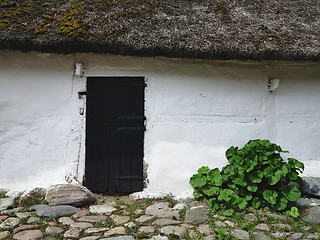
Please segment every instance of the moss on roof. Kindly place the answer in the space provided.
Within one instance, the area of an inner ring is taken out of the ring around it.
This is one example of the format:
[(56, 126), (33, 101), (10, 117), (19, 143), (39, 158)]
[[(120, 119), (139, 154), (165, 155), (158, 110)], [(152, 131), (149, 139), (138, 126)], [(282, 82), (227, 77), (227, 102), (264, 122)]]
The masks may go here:
[(76, 0), (2, 0), (0, 4), (0, 48), (17, 50), (62, 53), (89, 52), (144, 56), (156, 56), (211, 59), (243, 59), (262, 60), (266, 59), (295, 60), (320, 60), (320, 0), (229, 0), (195, 1), (185, 0), (88, 0), (84, 1)]

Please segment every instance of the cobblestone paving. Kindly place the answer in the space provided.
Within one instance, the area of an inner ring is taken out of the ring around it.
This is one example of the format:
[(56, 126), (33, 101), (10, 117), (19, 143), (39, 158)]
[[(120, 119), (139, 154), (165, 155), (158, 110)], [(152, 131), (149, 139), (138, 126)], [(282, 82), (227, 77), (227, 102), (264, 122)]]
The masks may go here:
[(44, 239), (48, 240), (57, 239), (76, 239), (85, 240), (108, 239), (122, 240), (139, 239), (156, 239), (160, 240), (173, 239), (266, 239), (319, 239), (319, 234), (315, 226), (294, 222), (285, 216), (267, 212), (239, 214), (237, 218), (229, 218), (209, 213), (208, 207), (201, 202), (178, 203), (173, 201), (165, 202), (158, 200), (146, 200), (132, 201), (126, 196), (108, 196), (96, 195), (97, 203), (82, 208), (63, 205), (52, 207), (47, 205), (25, 206), (17, 206), (13, 208), (1, 211), (0, 218), (0, 239), (10, 239), (23, 240)]

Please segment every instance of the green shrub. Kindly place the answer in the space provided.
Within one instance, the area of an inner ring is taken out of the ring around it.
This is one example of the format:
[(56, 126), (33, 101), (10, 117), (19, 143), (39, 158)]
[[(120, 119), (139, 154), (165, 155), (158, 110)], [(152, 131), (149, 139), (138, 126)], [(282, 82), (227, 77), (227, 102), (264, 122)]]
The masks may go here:
[(234, 209), (244, 209), (248, 207), (272, 209), (279, 211), (289, 210), (294, 204), (294, 202), (300, 198), (301, 193), (297, 186), (291, 183), (301, 184), (301, 179), (298, 173), (304, 171), (304, 164), (296, 159), (290, 158), (286, 161), (281, 157), (280, 153), (286, 153), (279, 146), (267, 140), (251, 140), (241, 149), (232, 146), (226, 152), (226, 157), (230, 163), (221, 169), (221, 172), (218, 168), (210, 169), (206, 166), (201, 167), (196, 174), (191, 177), (190, 183), (194, 188), (194, 197), (198, 199), (209, 199), (209, 206), (215, 210), (221, 208), (221, 204), (226, 208), (225, 215), (230, 216), (234, 213)]

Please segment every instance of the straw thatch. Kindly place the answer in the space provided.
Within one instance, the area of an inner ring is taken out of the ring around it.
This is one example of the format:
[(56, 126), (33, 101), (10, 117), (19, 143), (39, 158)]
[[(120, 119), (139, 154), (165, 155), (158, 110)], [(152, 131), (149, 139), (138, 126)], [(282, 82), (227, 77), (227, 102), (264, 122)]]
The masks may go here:
[(219, 59), (286, 60), (320, 60), (320, 0), (315, 0), (212, 0), (208, 1), (172, 0), (163, 1), (155, 0), (120, 0), (116, 1), (100, 0), (53, 0), (49, 1), (37, 0), (2, 0), (0, 11), (0, 48), (17, 50), (61, 53), (88, 52), (143, 56), (158, 56), (184, 58)]

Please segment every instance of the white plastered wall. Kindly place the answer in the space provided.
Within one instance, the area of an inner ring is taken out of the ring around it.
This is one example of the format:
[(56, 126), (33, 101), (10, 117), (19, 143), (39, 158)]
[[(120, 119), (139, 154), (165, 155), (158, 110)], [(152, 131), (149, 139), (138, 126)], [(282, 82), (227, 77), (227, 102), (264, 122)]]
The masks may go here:
[[(189, 197), (193, 191), (187, 180), (202, 165), (221, 168), (227, 163), (223, 153), (232, 145), (242, 147), (248, 140), (258, 138), (269, 139), (289, 151), (288, 157), (295, 157), (305, 163), (306, 167), (305, 175), (320, 176), (317, 170), (320, 166), (320, 63), (278, 62), (252, 62), (181, 60), (172, 59), (127, 57), (90, 54), (80, 54), (64, 56), (30, 53), (6, 52), (0, 53), (1, 70), (0, 75), (1, 88), (0, 93), (0, 187), (34, 187), (40, 183), (45, 185), (66, 181), (82, 182), (85, 165), (85, 98), (79, 99), (77, 93), (86, 89), (85, 78), (73, 77), (73, 66), (75, 62), (83, 62), (85, 69), (85, 76), (145, 76), (147, 82), (145, 106), (147, 119), (146, 124), (144, 159), (147, 168), (148, 184), (142, 193), (146, 196), (155, 196), (161, 193), (171, 193), (178, 197)], [(280, 87), (271, 94), (268, 90), (267, 83), (270, 77), (280, 78)], [(80, 108), (84, 108), (84, 115), (79, 114)]]

